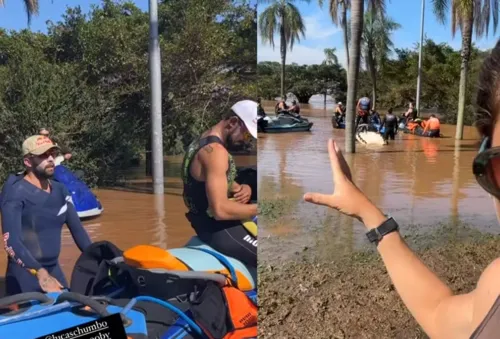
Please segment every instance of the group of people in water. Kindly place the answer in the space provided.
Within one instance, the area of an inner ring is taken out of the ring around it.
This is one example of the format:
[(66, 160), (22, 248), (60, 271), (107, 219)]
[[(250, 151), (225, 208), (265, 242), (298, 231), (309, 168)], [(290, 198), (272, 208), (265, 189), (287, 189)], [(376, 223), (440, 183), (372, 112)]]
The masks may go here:
[[(418, 118), (417, 110), (414, 107), (413, 102), (409, 103), (408, 109), (398, 118), (393, 112), (393, 108), (389, 108), (386, 114), (381, 118), (379, 113), (371, 107), (371, 99), (367, 97), (363, 97), (358, 100), (356, 107), (355, 130), (363, 126), (365, 130), (379, 132), (383, 131), (382, 135), (386, 144), (391, 140), (395, 140), (395, 136), (398, 132), (398, 129), (404, 129), (409, 133), (429, 137), (440, 137), (440, 122), (435, 114), (431, 114), (428, 120), (423, 120)], [(332, 120), (332, 124), (334, 128), (341, 128), (345, 125), (346, 109), (342, 102), (338, 102), (336, 106)]]

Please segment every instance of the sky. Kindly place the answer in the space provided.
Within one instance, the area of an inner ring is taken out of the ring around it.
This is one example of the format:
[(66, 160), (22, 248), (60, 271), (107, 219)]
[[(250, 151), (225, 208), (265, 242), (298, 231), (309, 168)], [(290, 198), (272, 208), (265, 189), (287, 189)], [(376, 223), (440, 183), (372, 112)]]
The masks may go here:
[[(342, 31), (334, 26), (328, 13), (326, 0), (323, 9), (319, 7), (317, 1), (313, 0), (308, 4), (304, 2), (296, 2), (304, 18), (306, 26), (306, 38), (295, 45), (293, 50), (287, 55), (287, 63), (310, 64), (322, 63), (324, 57), (324, 48), (336, 48), (339, 62), (345, 66), (345, 54)], [(91, 5), (99, 5), (101, 0), (40, 0), (40, 14), (32, 19), (31, 27), (28, 27), (23, 0), (5, 0), (5, 7), (0, 7), (0, 27), (17, 30), (29, 28), (34, 31), (47, 32), (46, 21), (51, 20), (55, 22), (59, 21), (68, 6), (75, 7), (79, 5), (85, 13), (89, 12)], [(419, 41), (421, 0), (390, 0), (387, 6), (388, 15), (401, 24), (402, 28), (394, 32), (392, 39), (396, 47), (403, 48), (411, 48)], [(453, 40), (449, 20), (445, 26), (438, 23), (432, 11), (431, 1), (426, 0), (425, 22), (425, 32), (427, 36), (437, 42), (448, 42), (454, 49), (459, 49), (461, 44), (460, 31)], [(264, 45), (259, 35), (257, 43), (258, 47), (258, 61), (280, 61), (279, 38), (275, 39), (276, 46), (274, 50), (268, 45)], [(495, 35), (490, 29), (489, 37), (479, 40), (473, 39), (478, 47), (484, 49), (493, 47), (500, 34), (500, 28)], [(144, 10), (148, 10), (148, 0), (136, 0), (135, 2), (138, 7)], [(258, 9), (258, 15), (269, 5), (259, 4)]]
[[(305, 22), (306, 30), (306, 39), (301, 39), (300, 43), (295, 44), (292, 51), (287, 53), (287, 64), (294, 62), (300, 64), (320, 64), (324, 59), (324, 48), (336, 48), (336, 53), (340, 63), (345, 66), (346, 56), (342, 31), (333, 24), (328, 12), (328, 1), (324, 1), (323, 8), (320, 8), (317, 1), (313, 0), (309, 3), (296, 1), (295, 5), (299, 8)], [(413, 48), (420, 38), (421, 0), (391, 0), (386, 6), (388, 15), (402, 26), (399, 30), (395, 31), (392, 36), (392, 40), (396, 48)], [(452, 38), (450, 21), (448, 17), (445, 25), (438, 23), (434, 14), (431, 1), (426, 0), (424, 31), (427, 37), (438, 43), (446, 42), (456, 49), (460, 49), (461, 43), (460, 31)], [(259, 32), (258, 43), (258, 62), (265, 61), (280, 61), (279, 39), (276, 35), (274, 49), (267, 44), (263, 44)], [(490, 28), (489, 37), (477, 41), (474, 34), (473, 40), (479, 48), (484, 49), (492, 48), (500, 35), (500, 26), (495, 35)], [(270, 5), (258, 5), (258, 16), (264, 9)]]
[[(91, 10), (91, 5), (99, 5), (103, 2), (100, 0), (39, 0), (39, 15), (32, 18), (31, 27), (28, 27), (27, 21), (27, 17), (23, 1), (19, 0), (5, 0), (5, 6), (0, 8), (0, 27), (9, 30), (14, 29), (12, 30), (30, 29), (36, 32), (47, 32), (47, 27), (46, 23), (49, 19), (54, 22), (60, 21), (61, 17), (66, 11), (66, 7), (75, 7), (80, 6), (85, 14)], [(136, 0), (135, 3), (138, 7), (144, 10), (148, 10), (148, 0)]]

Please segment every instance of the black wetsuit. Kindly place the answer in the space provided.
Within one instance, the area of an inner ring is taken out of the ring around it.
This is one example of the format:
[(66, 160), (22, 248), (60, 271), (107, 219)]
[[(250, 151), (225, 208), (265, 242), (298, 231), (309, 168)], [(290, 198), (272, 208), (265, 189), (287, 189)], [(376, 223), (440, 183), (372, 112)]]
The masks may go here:
[(2, 230), (5, 249), (8, 255), (6, 278), (6, 294), (10, 295), (27, 292), (41, 291), (37, 278), (30, 270), (37, 270), (43, 267), (67, 289), (68, 285), (58, 261), (61, 249), (62, 225), (67, 224), (72, 235), (81, 252), (91, 244), (91, 240), (82, 225), (72, 202), (71, 196), (64, 185), (50, 180), (51, 189), (50, 193), (35, 186), (23, 179), (23, 174), (15, 176), (11, 174), (4, 185), (0, 199), (0, 204), (2, 219)]
[(395, 138), (395, 133), (397, 132), (398, 124), (398, 120), (396, 116), (393, 114), (389, 113), (384, 116), (381, 126), (382, 128), (385, 124), (385, 131), (383, 135), (384, 140), (386, 141), (389, 139), (394, 140)]
[[(184, 189), (183, 193), (184, 201), (189, 210), (186, 215), (196, 233), (201, 240), (218, 251), (224, 254), (239, 260), (248, 265), (254, 267), (257, 265), (257, 238), (253, 237), (246, 229), (239, 220), (233, 220), (219, 221), (214, 219), (210, 214), (205, 182), (198, 181), (191, 175), (190, 170), (192, 161), (200, 149), (209, 144), (216, 143), (223, 145), (222, 141), (218, 137), (212, 136), (208, 137), (196, 140), (190, 145), (184, 158), (182, 170), (182, 177), (184, 185)], [(229, 153), (229, 169), (227, 175), (228, 187), (231, 187), (237, 174), (236, 166), (231, 155)]]

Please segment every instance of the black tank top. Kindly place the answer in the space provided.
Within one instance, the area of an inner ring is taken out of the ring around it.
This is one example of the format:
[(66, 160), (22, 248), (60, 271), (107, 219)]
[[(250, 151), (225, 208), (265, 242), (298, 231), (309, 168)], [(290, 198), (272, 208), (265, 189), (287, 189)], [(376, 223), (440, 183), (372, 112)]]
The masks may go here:
[[(212, 143), (224, 144), (217, 136), (209, 136), (204, 138), (194, 140), (189, 146), (183, 161), (182, 168), (182, 178), (184, 187), (183, 194), (184, 201), (186, 206), (189, 210), (189, 214), (198, 220), (196, 223), (190, 220), (196, 230), (197, 228), (195, 224), (206, 222), (211, 223), (216, 221), (209, 209), (209, 204), (206, 192), (205, 182), (198, 181), (190, 174), (190, 167), (195, 156), (201, 148)], [(229, 153), (229, 168), (227, 172), (228, 191), (230, 189), (235, 179), (237, 171), (233, 157)]]

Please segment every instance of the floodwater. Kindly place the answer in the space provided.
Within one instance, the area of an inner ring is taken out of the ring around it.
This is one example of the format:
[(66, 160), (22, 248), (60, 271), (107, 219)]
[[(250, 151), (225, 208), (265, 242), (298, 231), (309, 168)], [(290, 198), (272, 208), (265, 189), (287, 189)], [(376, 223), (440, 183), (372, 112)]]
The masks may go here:
[[(458, 142), (454, 140), (455, 126), (443, 125), (441, 131), (445, 138), (431, 139), (401, 133), (387, 146), (356, 145), (356, 154), (345, 155), (353, 174), (355, 182), (377, 206), (397, 220), (403, 232), (423, 232), (435, 229), (444, 224), (453, 225), (467, 224), (486, 232), (495, 232), (498, 228), (492, 200), (478, 185), (472, 173), (472, 161), (477, 152), (479, 139), (473, 127), (465, 127), (464, 140)], [(333, 137), (344, 150), (344, 130), (333, 130), (331, 124), (331, 110), (325, 112), (321, 102), (316, 105), (302, 105), (301, 113), (314, 123), (311, 132), (275, 134), (259, 133), (258, 154), (259, 200), (262, 206), (274, 199), (282, 209), (282, 215), (272, 222), (262, 216), (259, 221), (261, 240), (259, 244), (259, 259), (284, 257), (320, 243), (328, 243), (329, 248), (339, 247), (352, 249), (365, 243), (365, 231), (361, 223), (327, 208), (303, 202), (302, 197), (306, 192), (319, 192), (327, 194), (333, 192), (333, 183), (327, 149), (327, 140)], [(273, 112), (274, 102), (263, 102), (266, 112)]]
[[(100, 200), (104, 208), (102, 215), (96, 218), (84, 221), (83, 224), (93, 241), (107, 240), (124, 250), (140, 244), (150, 244), (165, 248), (172, 248), (184, 245), (194, 233), (189, 223), (185, 217), (186, 210), (182, 196), (182, 183), (180, 175), (182, 156), (165, 157), (164, 167), (165, 177), (165, 195), (158, 197), (152, 194), (151, 178), (145, 178), (145, 170), (143, 166), (132, 168), (124, 173), (127, 179), (124, 187), (94, 190), (94, 192)], [(69, 282), (74, 264), (81, 253), (74, 242), (68, 229), (64, 226), (60, 261), (64, 272)], [(256, 156), (235, 156), (236, 166), (255, 166)], [(6, 262), (6, 255), (0, 255), (0, 277), (5, 272)]]

